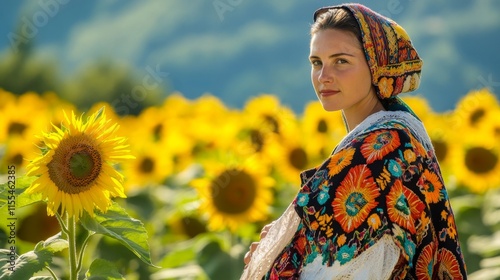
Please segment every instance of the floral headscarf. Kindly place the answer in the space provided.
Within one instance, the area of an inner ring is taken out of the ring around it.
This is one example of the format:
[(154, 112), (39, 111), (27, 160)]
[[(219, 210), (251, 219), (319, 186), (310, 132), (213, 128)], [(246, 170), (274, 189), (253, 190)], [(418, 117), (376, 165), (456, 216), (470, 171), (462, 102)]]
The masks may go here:
[(421, 69), (423, 63), (414, 47), (407, 33), (402, 27), (392, 20), (379, 14), (364, 6), (359, 4), (344, 4), (340, 5), (324, 7), (317, 10), (314, 14), (314, 22), (323, 13), (330, 9), (341, 8), (350, 11), (357, 21), (361, 31), (363, 48), (371, 73), (372, 79), (372, 83), (375, 87), (378, 96), (381, 100), (393, 97), (400, 93), (413, 91), (418, 88), (420, 81)]

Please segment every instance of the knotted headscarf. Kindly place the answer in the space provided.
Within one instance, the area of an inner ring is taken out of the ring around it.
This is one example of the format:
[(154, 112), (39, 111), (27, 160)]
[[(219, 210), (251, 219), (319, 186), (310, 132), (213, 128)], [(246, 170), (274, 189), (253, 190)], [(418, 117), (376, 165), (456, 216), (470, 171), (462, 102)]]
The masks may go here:
[[(417, 89), (420, 83), (421, 68), (423, 63), (412, 44), (408, 35), (402, 27), (392, 20), (379, 14), (364, 6), (359, 4), (343, 4), (341, 5), (324, 7), (317, 10), (314, 14), (314, 21), (316, 21), (317, 17), (330, 9), (339, 8), (346, 9), (351, 12), (358, 23), (361, 31), (363, 49), (371, 72), (372, 82), (376, 90), (378, 97), (382, 100), (390, 98), (404, 92), (409, 92)], [(398, 99), (396, 100), (391, 100), (391, 102), (403, 102)]]

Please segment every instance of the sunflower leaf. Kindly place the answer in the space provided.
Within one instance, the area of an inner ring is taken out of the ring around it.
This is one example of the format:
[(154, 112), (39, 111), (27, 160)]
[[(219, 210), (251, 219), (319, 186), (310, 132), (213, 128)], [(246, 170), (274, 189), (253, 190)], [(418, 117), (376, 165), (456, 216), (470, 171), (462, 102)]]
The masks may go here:
[(97, 211), (93, 219), (86, 211), (80, 220), (83, 227), (90, 231), (108, 236), (117, 240), (123, 244), (144, 262), (149, 265), (154, 266), (151, 261), (150, 252), (148, 241), (148, 234), (142, 222), (129, 216), (126, 211), (115, 202), (114, 201), (105, 214)]
[(117, 269), (113, 264), (108, 261), (101, 259), (95, 259), (90, 266), (88, 271), (86, 272), (85, 277), (86, 280), (96, 280), (100, 279), (115, 280), (124, 280), (125, 278), (119, 273)]
[(5, 179), (1, 177), (0, 182), (5, 182), (0, 184), (0, 208), (2, 208), (5, 204), (10, 203), (15, 199), (16, 201), (15, 208), (23, 207), (28, 205), (42, 200), (42, 193), (33, 194), (29, 194), (29, 195), (24, 192), (31, 184), (37, 177), (31, 176), (30, 177), (26, 176), (14, 177), (5, 176), (4, 175)]
[(68, 247), (68, 244), (66, 240), (60, 238), (60, 233), (44, 241), (40, 241), (35, 247), (35, 249), (19, 256), (10, 250), (0, 250), (0, 279), (29, 279), (35, 273), (52, 264), (52, 258), (56, 252), (58, 252)]
[(60, 232), (55, 235), (51, 237), (44, 241), (42, 241), (36, 244), (34, 250), (35, 252), (38, 251), (46, 250), (52, 253), (55, 253), (63, 250), (67, 248), (68, 248), (68, 241), (65, 239), (61, 238), (62, 234), (61, 232)]
[(237, 279), (240, 275), (243, 268), (243, 262), (241, 259), (233, 257), (227, 252), (223, 250), (220, 243), (216, 240), (212, 240), (205, 244), (197, 253), (197, 261), (199, 265), (203, 268), (204, 272), (208, 275), (209, 279)]

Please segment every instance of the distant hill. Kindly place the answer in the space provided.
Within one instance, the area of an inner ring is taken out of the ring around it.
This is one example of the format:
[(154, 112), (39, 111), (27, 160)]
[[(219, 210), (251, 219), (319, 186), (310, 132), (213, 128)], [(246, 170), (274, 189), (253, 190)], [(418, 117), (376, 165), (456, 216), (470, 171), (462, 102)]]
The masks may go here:
[[(74, 74), (91, 61), (104, 58), (131, 65), (144, 75), (148, 66), (168, 75), (162, 78), (162, 85), (193, 99), (207, 92), (217, 96), (230, 106), (241, 107), (250, 97), (265, 93), (275, 93), (286, 105), (300, 113), (305, 104), (315, 98), (310, 82), (308, 60), (309, 37), (308, 31), (313, 11), (319, 7), (336, 1), (303, 1), (299, 0), (275, 1), (260, 0), (170, 1), (95, 1), (59, 1), (65, 4), (48, 6), (42, 1), (8, 1), (2, 5), (0, 32), (6, 38), (20, 26), (32, 24), (36, 29), (35, 39), (36, 52), (39, 56), (56, 58), (64, 75)], [(358, 1), (394, 19), (408, 31), (424, 61), (424, 67), (421, 86), (415, 93), (426, 97), (435, 110), (442, 111), (452, 109), (460, 97), (471, 90), (487, 86), (498, 96), (500, 92), (500, 57), (497, 52), (500, 41), (500, 2), (492, 0), (476, 1), (391, 0), (378, 3)], [(12, 49), (9, 40), (0, 40), (0, 48), (5, 53)]]

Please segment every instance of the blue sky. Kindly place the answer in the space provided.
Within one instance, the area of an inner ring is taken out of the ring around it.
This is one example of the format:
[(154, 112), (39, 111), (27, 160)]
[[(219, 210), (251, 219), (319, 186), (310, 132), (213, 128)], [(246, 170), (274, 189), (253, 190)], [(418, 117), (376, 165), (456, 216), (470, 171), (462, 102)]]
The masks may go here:
[[(17, 25), (24, 29), (24, 36), (33, 36), (36, 47), (36, 54), (40, 59), (49, 58), (56, 59), (63, 74), (69, 77), (95, 60), (108, 59), (133, 67), (144, 74), (148, 66), (169, 74), (165, 79), (169, 90), (178, 91), (189, 98), (195, 98), (205, 93), (216, 95), (230, 106), (241, 107), (247, 99), (262, 93), (275, 93), (284, 104), (299, 112), (308, 101), (315, 100), (309, 77), (309, 66), (307, 58), (309, 50), (309, 29), (313, 11), (319, 7), (340, 2), (336, 1), (270, 0), (173, 0), (166, 1), (96, 0), (85, 1), (69, 0), (45, 0), (21, 1), (9, 0), (4, 2), (0, 14), (0, 35), (6, 40), (0, 40), (0, 52), (4, 54), (16, 49), (12, 39)], [(375, 10), (394, 19), (407, 30), (424, 62), (421, 88), (414, 93), (426, 97), (437, 112), (452, 109), (460, 97), (473, 89), (489, 85), (497, 95), (500, 90), (500, 56), (497, 49), (500, 43), (500, 1), (490, 0), (471, 1), (467, 0), (384, 0), (380, 1), (360, 1)]]

